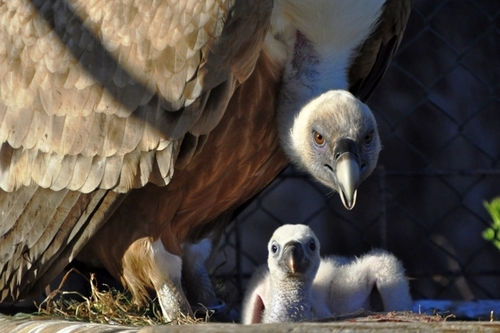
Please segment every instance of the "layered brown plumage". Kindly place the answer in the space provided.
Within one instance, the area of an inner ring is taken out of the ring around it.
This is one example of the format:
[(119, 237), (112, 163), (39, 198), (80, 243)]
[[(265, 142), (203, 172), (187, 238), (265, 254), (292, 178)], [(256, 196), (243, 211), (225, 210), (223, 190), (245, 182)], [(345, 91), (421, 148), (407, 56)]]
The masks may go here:
[[(279, 148), (274, 109), (275, 103), (274, 95), (278, 86), (267, 86), (273, 75), (272, 64), (264, 65), (268, 60), (262, 56), (254, 73), (235, 93), (219, 126), (236, 129), (236, 131), (215, 131), (211, 133), (201, 152), (193, 158), (189, 164), (176, 172), (175, 176), (167, 188), (148, 185), (142, 189), (131, 192), (112, 216), (88, 244), (80, 257), (84, 262), (97, 257), (113, 275), (120, 276), (124, 268), (130, 271), (138, 271), (136, 266), (121, 265), (121, 260), (132, 243), (144, 237), (156, 239), (160, 236), (167, 251), (173, 254), (181, 255), (180, 245), (184, 241), (195, 241), (213, 229), (221, 228), (234, 210), (247, 199), (252, 197), (273, 179), (287, 164), (287, 159)], [(118, 229), (120, 233), (120, 242), (109, 246), (109, 240), (116, 236)], [(143, 277), (144, 281), (140, 286), (148, 286), (150, 272), (146, 271)], [(126, 262), (141, 264), (145, 258), (138, 258)], [(256, 98), (249, 103), (245, 102), (247, 93)], [(267, 82), (265, 90), (262, 82)]]
[[(0, 184), (0, 291), (0, 300), (11, 301), (38, 293), (75, 257), (97, 265), (103, 265), (141, 298), (147, 289), (154, 287), (146, 264), (133, 258), (141, 255), (141, 242), (160, 240), (170, 254), (181, 255), (181, 243), (196, 240), (224, 224), (234, 209), (264, 188), (289, 162), (279, 146), (276, 111), (283, 65), (268, 55), (263, 43), (269, 27), (273, 5), (272, 1), (148, 1), (10, 0), (0, 5)], [(366, 99), (382, 75), (401, 38), (412, 1), (388, 1), (384, 5), (394, 13), (384, 13), (372, 40), (366, 40), (349, 73), (354, 92)], [(376, 57), (381, 51), (390, 57)], [(127, 270), (136, 275), (127, 278)]]

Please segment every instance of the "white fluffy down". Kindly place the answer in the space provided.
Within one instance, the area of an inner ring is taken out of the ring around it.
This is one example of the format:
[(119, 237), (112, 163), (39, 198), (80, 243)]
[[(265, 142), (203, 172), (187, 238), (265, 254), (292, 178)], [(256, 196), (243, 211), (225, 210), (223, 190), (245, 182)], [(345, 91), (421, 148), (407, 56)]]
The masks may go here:
[(380, 249), (376, 249), (358, 258), (349, 258), (334, 256), (323, 258), (313, 284), (314, 299), (322, 299), (332, 314), (339, 314), (352, 312), (362, 308), (369, 310), (373, 310), (370, 305), (369, 298), (374, 287), (379, 292), (383, 302), (383, 311), (396, 311), (411, 310), (412, 304), (408, 282), (405, 276), (402, 264), (393, 254)]

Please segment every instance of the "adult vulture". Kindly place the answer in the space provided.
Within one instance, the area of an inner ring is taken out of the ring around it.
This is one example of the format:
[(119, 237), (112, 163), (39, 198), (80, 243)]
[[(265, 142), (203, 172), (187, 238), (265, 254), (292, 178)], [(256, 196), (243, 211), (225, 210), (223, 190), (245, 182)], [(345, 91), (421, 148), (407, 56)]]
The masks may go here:
[(380, 147), (375, 121), (368, 107), (359, 101), (367, 98), (380, 79), (399, 44), (413, 2), (409, 0), (221, 0), (4, 0), (0, 5), (0, 171), (0, 301), (13, 301), (39, 292), (74, 258), (104, 267), (130, 289), (138, 300), (144, 299), (151, 288), (157, 291), (164, 315), (168, 318), (191, 311), (180, 284), (182, 245), (194, 256), (204, 250), (189, 247), (210, 232), (216, 235), (233, 210), (264, 188), (291, 160), (310, 172), (315, 178), (339, 192), (347, 209), (354, 206), (357, 186), (374, 169)]

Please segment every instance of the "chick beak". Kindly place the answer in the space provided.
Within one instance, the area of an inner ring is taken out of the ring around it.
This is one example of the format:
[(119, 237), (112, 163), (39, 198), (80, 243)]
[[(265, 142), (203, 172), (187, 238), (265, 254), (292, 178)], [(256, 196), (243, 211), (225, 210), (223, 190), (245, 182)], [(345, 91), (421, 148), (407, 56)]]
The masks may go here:
[(282, 262), (285, 267), (290, 273), (294, 274), (298, 272), (300, 273), (307, 265), (304, 260), (305, 258), (303, 247), (301, 243), (293, 241), (288, 243), (284, 246)]
[(354, 141), (349, 139), (340, 139), (334, 152), (335, 160), (335, 173), (339, 188), (339, 194), (346, 209), (351, 210), (355, 206), (357, 195), (357, 188), (359, 184), (360, 174), (360, 168), (358, 160), (358, 149)]

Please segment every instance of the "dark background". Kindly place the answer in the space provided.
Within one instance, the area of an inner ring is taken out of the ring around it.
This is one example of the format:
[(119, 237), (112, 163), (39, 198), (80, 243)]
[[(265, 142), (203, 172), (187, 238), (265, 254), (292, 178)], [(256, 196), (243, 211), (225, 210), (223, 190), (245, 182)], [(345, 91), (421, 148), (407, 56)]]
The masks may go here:
[(402, 260), (410, 280), (411, 291), (414, 299), (451, 299), (455, 300), (500, 299), (500, 250), (482, 238), (482, 232), (490, 225), (490, 219), (482, 203), (500, 194), (500, 0), (464, 1), (416, 0), (400, 49), (382, 81), (368, 102), (378, 121), (383, 145), (378, 168), (359, 188), (357, 206), (351, 211), (345, 210), (338, 197), (293, 168), (288, 168), (237, 216), (228, 228), (218, 257), (215, 273), (228, 297), (238, 299), (256, 265), (264, 263), (267, 257), (266, 244), (275, 228), (284, 223), (303, 223), (311, 226), (320, 239), (322, 254), (359, 255), (374, 247), (385, 248)]

